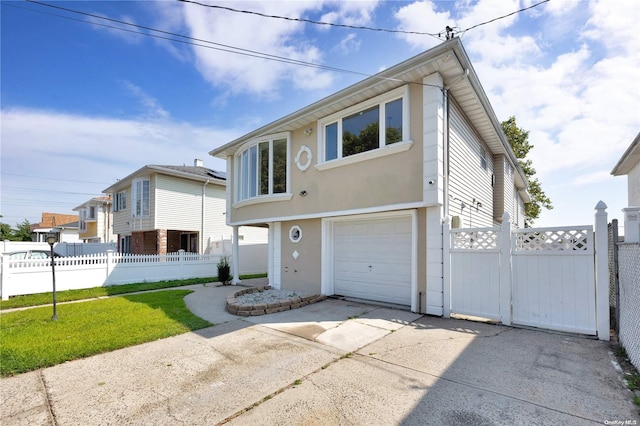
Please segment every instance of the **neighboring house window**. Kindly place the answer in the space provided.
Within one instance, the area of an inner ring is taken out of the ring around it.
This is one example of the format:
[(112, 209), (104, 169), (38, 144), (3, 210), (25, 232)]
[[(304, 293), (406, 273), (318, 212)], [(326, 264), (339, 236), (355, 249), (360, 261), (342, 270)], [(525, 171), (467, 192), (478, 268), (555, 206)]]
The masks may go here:
[(238, 197), (239, 201), (257, 197), (287, 193), (287, 167), (289, 145), (288, 134), (278, 134), (255, 142), (241, 150), (237, 157), (237, 162), (239, 173)]
[(80, 210), (79, 213), (79, 231), (83, 233), (84, 232), (86, 232), (87, 228), (86, 219), (87, 221), (87, 211), (85, 210)]
[(122, 191), (117, 193), (116, 192), (114, 199), (114, 211), (121, 211), (126, 209), (126, 191)]
[(149, 193), (150, 181), (147, 179), (139, 179), (133, 181), (132, 186), (132, 202), (133, 206), (132, 215), (134, 217), (148, 217), (150, 213), (150, 200)]
[(96, 218), (96, 207), (94, 206), (89, 206), (87, 209), (87, 220), (95, 220)]
[(320, 147), (322, 152), (321, 161), (329, 161), (347, 157), (364, 152), (375, 150), (395, 143), (409, 140), (408, 109), (408, 87), (402, 87), (325, 118), (319, 121), (319, 130), (322, 141)]

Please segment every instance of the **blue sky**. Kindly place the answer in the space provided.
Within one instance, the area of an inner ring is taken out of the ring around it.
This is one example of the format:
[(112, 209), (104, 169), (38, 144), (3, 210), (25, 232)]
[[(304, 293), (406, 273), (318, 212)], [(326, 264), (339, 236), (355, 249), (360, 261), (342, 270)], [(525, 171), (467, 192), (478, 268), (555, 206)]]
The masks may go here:
[[(1, 1), (1, 220), (13, 226), (25, 219), (37, 224), (42, 212), (72, 213), (72, 209), (146, 164), (193, 164), (194, 158), (203, 158), (205, 166), (224, 171), (225, 163), (208, 155), (210, 150), (442, 42), (437, 37), (363, 30), (262, 17), (177, 1), (87, 1), (38, 3)], [(544, 189), (556, 207), (535, 221), (538, 226), (580, 225), (593, 223), (594, 207), (600, 199), (609, 205), (609, 218), (620, 218), (627, 202), (626, 179), (609, 174), (640, 129), (640, 1), (581, 1), (551, 0), (529, 10), (459, 33), (499, 120), (515, 115), (519, 126), (529, 130), (534, 149), (529, 153)], [(203, 2), (211, 5), (347, 25), (433, 33), (443, 32), (447, 25), (463, 30), (538, 3), (534, 0), (390, 1), (225, 1)], [(207, 41), (352, 71), (358, 74), (295, 66), (149, 36), (170, 36), (97, 18), (98, 16), (195, 38)]]

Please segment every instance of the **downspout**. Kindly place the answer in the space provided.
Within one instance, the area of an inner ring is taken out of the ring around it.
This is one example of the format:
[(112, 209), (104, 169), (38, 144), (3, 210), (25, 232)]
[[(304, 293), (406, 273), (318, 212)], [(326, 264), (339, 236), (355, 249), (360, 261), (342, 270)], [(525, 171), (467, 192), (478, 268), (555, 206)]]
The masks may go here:
[(200, 243), (199, 241), (200, 249), (200, 253), (198, 254), (204, 254), (204, 232), (205, 224), (204, 226), (205, 216), (205, 189), (206, 187), (210, 181), (211, 180), (207, 179), (202, 188), (201, 212), (201, 224)]
[(450, 133), (449, 129), (450, 123), (449, 115), (450, 113), (449, 90), (446, 86), (443, 89), (444, 117), (443, 115), (444, 129), (443, 158), (443, 217), (446, 218), (449, 213), (449, 195), (448, 191), (449, 187), (449, 165), (450, 149), (449, 151)]
[[(445, 244), (449, 244), (449, 235), (445, 235), (444, 228), (445, 230), (444, 221), (448, 220), (449, 210), (449, 159), (450, 153), (449, 149), (450, 135), (449, 127), (450, 123), (449, 115), (450, 113), (449, 88), (445, 85), (442, 90), (443, 92), (443, 107), (444, 111), (443, 120), (444, 130), (443, 153), (443, 221), (441, 224), (441, 274), (443, 286), (450, 285), (445, 282), (445, 249), (444, 251)], [(445, 314), (450, 308), (445, 309), (444, 304), (450, 304), (450, 301), (444, 300), (444, 296), (449, 293), (444, 292), (443, 287), (443, 309)]]

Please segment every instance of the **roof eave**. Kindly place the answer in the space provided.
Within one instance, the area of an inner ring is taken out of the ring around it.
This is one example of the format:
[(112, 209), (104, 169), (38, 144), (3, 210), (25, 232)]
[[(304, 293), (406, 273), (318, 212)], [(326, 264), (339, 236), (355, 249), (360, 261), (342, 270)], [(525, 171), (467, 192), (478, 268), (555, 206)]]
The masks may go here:
[(178, 171), (155, 165), (146, 165), (107, 188), (102, 191), (104, 193), (112, 193), (116, 192), (118, 188), (128, 186), (129, 182), (133, 180), (137, 176), (143, 175), (149, 172), (156, 172), (160, 174), (183, 178), (196, 181), (213, 183), (222, 186), (226, 186), (226, 181), (227, 180), (213, 177), (206, 177)]
[[(286, 129), (292, 123), (313, 115), (319, 110), (324, 109), (356, 94), (373, 87), (387, 83), (391, 80), (398, 79), (398, 87), (406, 83), (399, 78), (404, 74), (417, 67), (426, 61), (434, 61), (451, 50), (452, 46), (461, 45), (460, 39), (454, 38), (423, 53), (352, 85), (301, 109), (255, 130), (221, 146), (210, 151), (208, 155), (224, 159), (234, 154), (236, 146), (254, 138)], [(309, 120), (312, 122), (317, 120)]]
[(640, 160), (640, 131), (631, 144), (622, 156), (616, 165), (610, 173), (614, 176), (620, 176), (627, 175), (631, 170)]

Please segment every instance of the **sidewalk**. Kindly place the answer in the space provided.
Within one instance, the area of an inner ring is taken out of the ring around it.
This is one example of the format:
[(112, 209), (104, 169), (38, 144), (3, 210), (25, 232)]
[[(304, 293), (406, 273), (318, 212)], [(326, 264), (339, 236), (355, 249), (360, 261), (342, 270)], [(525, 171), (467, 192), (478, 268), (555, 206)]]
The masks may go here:
[(459, 425), (524, 424), (602, 424), (606, 421), (635, 421), (640, 425), (640, 417), (612, 364), (613, 357), (606, 342), (563, 335), (464, 321), (422, 316), (408, 312), (332, 299), (282, 313), (253, 317), (235, 317), (223, 311), (226, 295), (238, 290), (235, 286), (220, 287), (196, 285), (186, 299), (187, 307), (217, 325), (205, 329), (0, 380), (1, 425), (45, 425), (152, 424), (164, 425), (261, 424), (364, 425), (417, 424)]

